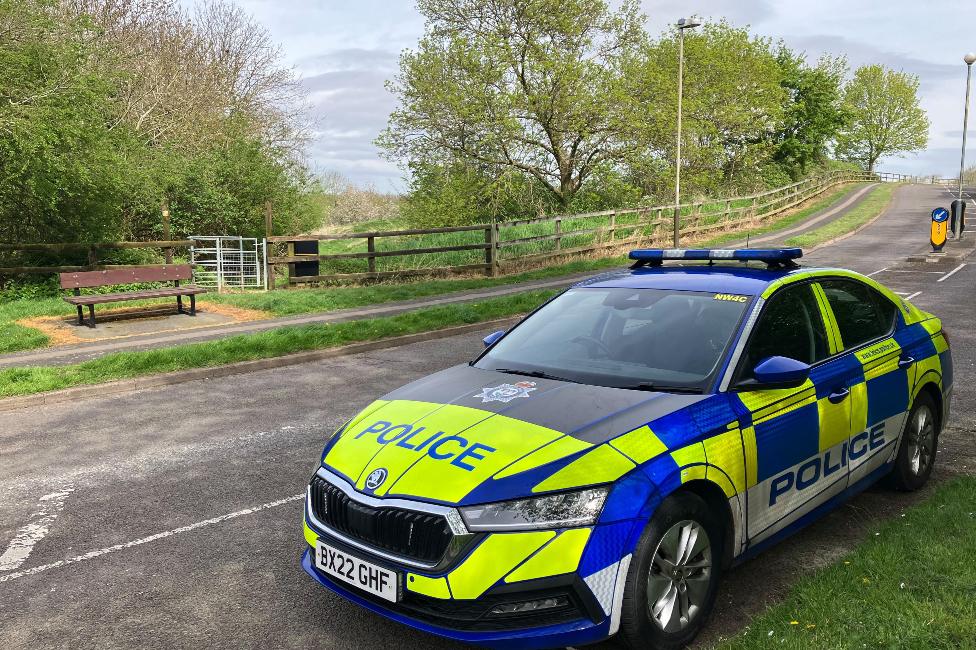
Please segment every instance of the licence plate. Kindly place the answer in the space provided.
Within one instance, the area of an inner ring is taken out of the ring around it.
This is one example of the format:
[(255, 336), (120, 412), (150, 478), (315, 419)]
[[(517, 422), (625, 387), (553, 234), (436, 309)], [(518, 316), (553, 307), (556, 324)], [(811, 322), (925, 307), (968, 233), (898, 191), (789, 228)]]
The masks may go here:
[(369, 562), (360, 559), (340, 550), (318, 541), (316, 546), (315, 561), (317, 568), (329, 575), (369, 593), (392, 602), (396, 602), (398, 592), (397, 573)]

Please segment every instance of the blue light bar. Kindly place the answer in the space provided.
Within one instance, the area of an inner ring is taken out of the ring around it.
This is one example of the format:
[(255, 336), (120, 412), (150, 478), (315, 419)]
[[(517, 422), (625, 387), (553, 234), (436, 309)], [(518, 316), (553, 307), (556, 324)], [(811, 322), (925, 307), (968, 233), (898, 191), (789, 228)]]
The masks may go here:
[(802, 257), (802, 248), (784, 248), (782, 249), (642, 249), (632, 250), (629, 254), (629, 258), (638, 262), (651, 263), (659, 263), (665, 260), (684, 260), (707, 261), (721, 260), (746, 261), (760, 261), (773, 264), (783, 264)]

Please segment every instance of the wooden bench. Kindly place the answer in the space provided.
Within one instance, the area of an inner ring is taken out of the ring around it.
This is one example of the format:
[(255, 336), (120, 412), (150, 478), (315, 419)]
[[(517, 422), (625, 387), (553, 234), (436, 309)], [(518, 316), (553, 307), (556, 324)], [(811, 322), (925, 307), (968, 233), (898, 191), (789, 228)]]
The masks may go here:
[[(64, 297), (65, 301), (77, 307), (78, 325), (86, 325), (82, 308), (87, 304), (89, 312), (88, 326), (92, 328), (96, 326), (94, 306), (99, 304), (156, 298), (177, 297), (177, 313), (183, 313), (192, 316), (196, 315), (195, 296), (207, 290), (191, 285), (180, 285), (181, 280), (192, 280), (192, 266), (188, 265), (168, 265), (99, 271), (60, 273), (60, 284), (63, 289), (73, 289), (73, 295)], [(113, 293), (81, 295), (81, 289), (112, 286), (123, 284), (172, 281), (175, 285), (165, 288)], [(190, 312), (184, 311), (182, 299), (185, 295), (190, 297)]]

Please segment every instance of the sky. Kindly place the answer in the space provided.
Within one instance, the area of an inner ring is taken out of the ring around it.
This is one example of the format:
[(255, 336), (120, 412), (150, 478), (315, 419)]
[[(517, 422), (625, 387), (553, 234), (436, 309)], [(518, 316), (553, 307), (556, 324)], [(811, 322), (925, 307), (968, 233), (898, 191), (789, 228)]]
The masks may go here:
[[(784, 40), (792, 49), (805, 52), (812, 61), (822, 53), (846, 55), (852, 67), (875, 63), (919, 75), (921, 102), (931, 121), (928, 149), (912, 156), (882, 160), (881, 170), (913, 174), (958, 175), (966, 78), (965, 52), (976, 50), (976, 3), (969, 0), (752, 0), (642, 0), (650, 33), (657, 34), (679, 17), (690, 14), (708, 18), (725, 18), (736, 26), (750, 26), (753, 33)], [(404, 190), (403, 171), (394, 163), (383, 159), (372, 143), (397, 103), (383, 83), (396, 73), (399, 53), (415, 46), (425, 27), (411, 0), (231, 0), (253, 15), (281, 45), (285, 64), (293, 67), (308, 91), (312, 139), (307, 156), (315, 172), (337, 172), (359, 185), (385, 192)], [(976, 139), (972, 139), (970, 160), (976, 162)]]

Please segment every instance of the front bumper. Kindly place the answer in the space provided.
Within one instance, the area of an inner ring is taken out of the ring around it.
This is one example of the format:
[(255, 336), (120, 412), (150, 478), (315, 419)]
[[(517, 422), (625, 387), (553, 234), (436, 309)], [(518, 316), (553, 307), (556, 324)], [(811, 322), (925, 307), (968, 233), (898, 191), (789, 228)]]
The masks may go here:
[(402, 602), (392, 603), (374, 598), (367, 594), (333, 581), (314, 567), (311, 549), (306, 549), (302, 557), (302, 568), (313, 578), (325, 587), (345, 598), (376, 613), (419, 630), (461, 642), (496, 648), (552, 648), (581, 645), (605, 639), (610, 633), (610, 622), (608, 617), (597, 623), (584, 615), (585, 604), (575, 600), (571, 609), (548, 613), (544, 612), (532, 617), (525, 616), (487, 620), (485, 614), (498, 602), (530, 599), (544, 594), (569, 593), (571, 600), (576, 597), (578, 578), (569, 575), (562, 586), (553, 580), (540, 590), (538, 582), (526, 590), (514, 591), (507, 594), (490, 593), (471, 601), (439, 601), (407, 593)]

